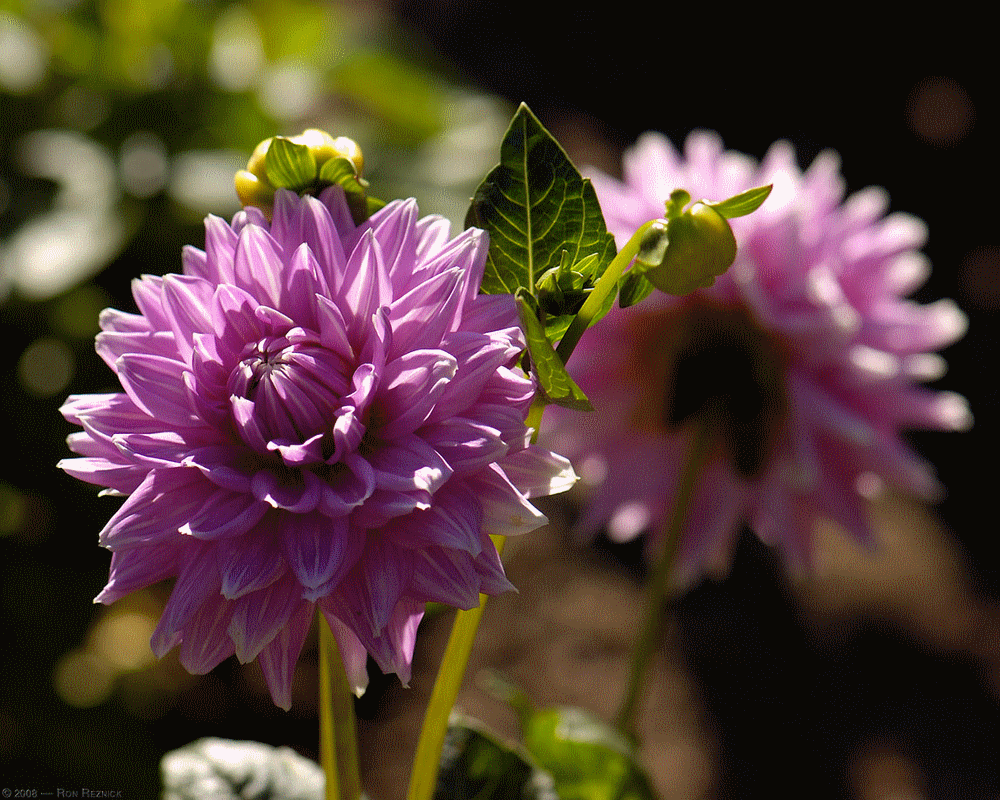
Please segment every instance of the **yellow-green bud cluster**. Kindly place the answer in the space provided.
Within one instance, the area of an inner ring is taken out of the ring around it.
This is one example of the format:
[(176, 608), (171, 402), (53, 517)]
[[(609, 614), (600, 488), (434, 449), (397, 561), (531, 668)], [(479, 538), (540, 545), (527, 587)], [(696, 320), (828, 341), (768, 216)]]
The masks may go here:
[[(322, 177), (324, 164), (334, 159), (346, 159), (353, 167), (354, 176), (359, 182), (364, 162), (362, 151), (355, 141), (345, 136), (334, 137), (322, 130), (311, 128), (296, 136), (290, 137), (271, 137), (261, 142), (254, 150), (245, 169), (237, 172), (234, 180), (237, 196), (243, 206), (256, 206), (270, 216), (274, 194), (277, 188), (286, 188), (299, 192), (317, 190), (333, 183)], [(309, 170), (301, 170), (301, 161), (297, 163), (299, 171), (294, 182), (290, 184), (286, 182), (276, 187), (272, 172), (269, 178), (268, 155), (274, 141), (283, 138), (296, 145), (307, 147), (312, 157)], [(315, 169), (310, 168), (314, 161)]]

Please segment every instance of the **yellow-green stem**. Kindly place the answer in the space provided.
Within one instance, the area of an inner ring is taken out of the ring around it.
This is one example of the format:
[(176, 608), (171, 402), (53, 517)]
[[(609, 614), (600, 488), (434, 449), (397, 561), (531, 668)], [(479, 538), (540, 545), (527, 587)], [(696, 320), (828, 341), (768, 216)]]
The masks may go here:
[(697, 421), (692, 437), (671, 514), (665, 527), (662, 550), (653, 573), (646, 581), (643, 615), (639, 637), (634, 653), (624, 699), (615, 720), (616, 727), (633, 741), (637, 741), (636, 714), (649, 663), (660, 642), (667, 602), (670, 592), (670, 578), (696, 482), (703, 465), (709, 441), (708, 427), (701, 421)]
[[(431, 800), (435, 791), (440, 760), (450, 715), (462, 683), (478, 627), (488, 596), (481, 593), (479, 606), (473, 609), (457, 611), (449, 639), (431, 695), (418, 742), (407, 796), (407, 800)], [(502, 554), (505, 538), (500, 536), (492, 536), (497, 552)]]
[(651, 220), (640, 227), (615, 257), (598, 280), (564, 335), (555, 351), (565, 365), (583, 334), (592, 323), (609, 295), (617, 290), (617, 284), (625, 269), (638, 253), (643, 236), (655, 220)]
[(321, 613), (317, 612), (317, 621), (319, 628), (319, 676), (320, 760), (326, 779), (325, 800), (359, 800), (361, 791), (358, 756), (357, 730), (353, 696), (337, 643), (327, 622)]

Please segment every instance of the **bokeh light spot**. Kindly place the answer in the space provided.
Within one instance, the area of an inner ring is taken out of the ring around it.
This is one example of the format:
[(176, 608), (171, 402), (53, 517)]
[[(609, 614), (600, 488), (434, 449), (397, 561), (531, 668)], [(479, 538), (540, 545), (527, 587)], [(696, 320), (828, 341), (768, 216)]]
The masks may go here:
[(233, 5), (220, 16), (214, 28), (208, 68), (212, 78), (221, 88), (234, 92), (245, 91), (253, 86), (264, 63), (264, 53), (257, 26), (251, 14), (241, 5)]
[(110, 664), (89, 651), (79, 649), (68, 652), (57, 664), (53, 678), (54, 688), (61, 699), (69, 705), (79, 708), (89, 708), (97, 706), (106, 700), (114, 688), (116, 673)]
[(149, 642), (157, 623), (150, 615), (134, 611), (115, 611), (111, 612), (96, 625), (92, 633), (91, 648), (92, 652), (119, 671), (134, 671), (145, 667), (153, 663), (154, 659)]
[(26, 505), (24, 497), (18, 490), (6, 483), (0, 483), (0, 536), (13, 534), (22, 528), (25, 520)]
[(120, 171), (123, 185), (128, 192), (137, 198), (148, 198), (160, 191), (166, 184), (169, 166), (166, 148), (162, 140), (153, 133), (146, 131), (139, 131), (130, 135), (121, 146)]
[(43, 337), (34, 341), (23, 351), (18, 364), (18, 376), (25, 389), (32, 394), (39, 397), (50, 397), (64, 391), (73, 375), (75, 363), (74, 355), (68, 345), (61, 340), (50, 337)]
[(926, 142), (941, 147), (950, 147), (960, 142), (971, 130), (975, 121), (975, 109), (971, 98), (963, 86), (951, 78), (934, 76), (923, 79), (915, 86), (908, 97), (906, 110), (907, 122), (917, 135)]
[(3, 56), (0, 60), (0, 87), (14, 93), (27, 93), (37, 87), (44, 79), (48, 62), (48, 53), (44, 43), (31, 27), (20, 20), (6, 13), (0, 13), (0, 52)]
[(977, 247), (968, 252), (962, 261), (960, 268), (959, 286), (963, 304), (971, 308), (987, 311), (1000, 311), (1000, 246), (987, 245)]

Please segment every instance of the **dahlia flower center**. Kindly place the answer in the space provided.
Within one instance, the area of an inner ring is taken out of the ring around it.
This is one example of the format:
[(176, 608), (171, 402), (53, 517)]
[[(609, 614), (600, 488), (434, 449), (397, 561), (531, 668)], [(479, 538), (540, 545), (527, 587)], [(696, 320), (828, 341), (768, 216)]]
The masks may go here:
[(228, 383), (234, 419), (237, 428), (247, 443), (258, 448), (262, 442), (293, 443), (319, 442), (331, 428), (350, 388), (350, 368), (339, 355), (322, 346), (317, 335), (296, 327), (282, 336), (271, 336), (246, 345)]
[(751, 478), (766, 466), (789, 407), (784, 379), (787, 357), (780, 342), (760, 325), (745, 307), (720, 305), (701, 298), (691, 298), (666, 311), (659, 311), (636, 318), (639, 362), (629, 372), (643, 385), (640, 404), (636, 409), (636, 423), (647, 429), (671, 430), (693, 419), (709, 426), (716, 442), (724, 448), (740, 473)]

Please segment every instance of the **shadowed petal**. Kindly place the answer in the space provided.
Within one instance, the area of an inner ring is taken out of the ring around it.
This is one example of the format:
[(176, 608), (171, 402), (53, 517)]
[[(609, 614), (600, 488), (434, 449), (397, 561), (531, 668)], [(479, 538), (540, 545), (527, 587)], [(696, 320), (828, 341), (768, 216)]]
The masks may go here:
[(255, 659), (263, 648), (274, 639), (296, 613), (312, 605), (301, 600), (301, 588), (290, 574), (267, 587), (241, 597), (232, 604), (233, 612), (228, 628), (229, 635), (235, 647), (235, 654), (243, 664)]
[(179, 555), (180, 571), (179, 575), (150, 642), (153, 653), (160, 658), (180, 642), (185, 627), (209, 598), (218, 597), (221, 584), (221, 579), (215, 553), (210, 544), (187, 538)]
[(255, 593), (273, 584), (287, 572), (286, 566), (277, 543), (272, 524), (265, 520), (253, 530), (239, 537), (218, 539), (215, 544), (222, 581), (220, 591), (225, 598), (232, 600), (251, 593)]
[(232, 604), (218, 597), (209, 597), (192, 617), (183, 632), (180, 654), (180, 662), (191, 674), (206, 674), (236, 651), (227, 633), (233, 613)]
[(302, 586), (304, 599), (315, 600), (331, 591), (355, 565), (364, 547), (364, 535), (352, 529), (346, 517), (333, 519), (317, 514), (309, 514), (283, 518), (280, 540), (281, 547), (290, 568)]
[(314, 606), (310, 603), (303, 603), (292, 615), (286, 624), (271, 641), (261, 651), (258, 658), (267, 685), (273, 700), (277, 706), (287, 711), (291, 708), (291, 687), (295, 667), (305, 641), (314, 615)]
[(176, 574), (182, 549), (175, 543), (165, 543), (115, 552), (112, 556), (108, 583), (94, 599), (94, 603), (110, 604), (135, 591), (142, 589)]

